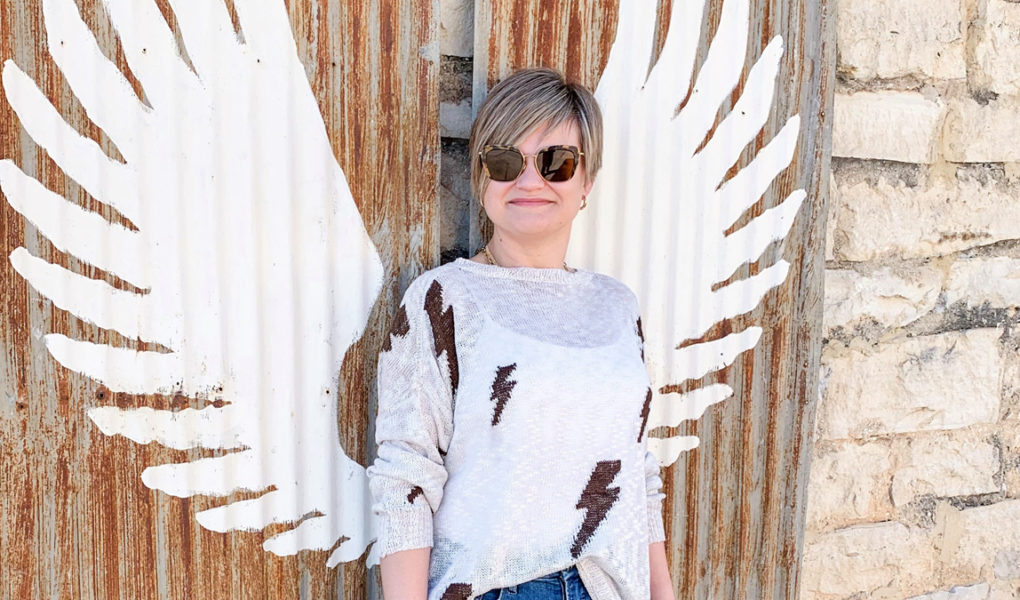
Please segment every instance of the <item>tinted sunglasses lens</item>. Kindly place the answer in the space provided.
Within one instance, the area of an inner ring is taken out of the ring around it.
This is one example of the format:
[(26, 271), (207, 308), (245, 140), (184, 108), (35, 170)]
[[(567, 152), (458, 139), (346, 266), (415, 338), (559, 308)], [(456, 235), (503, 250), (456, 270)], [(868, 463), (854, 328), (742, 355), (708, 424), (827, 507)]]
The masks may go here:
[(571, 149), (565, 148), (546, 148), (539, 152), (536, 158), (537, 165), (540, 173), (547, 180), (551, 182), (560, 182), (570, 180), (574, 174), (577, 162), (577, 156)]
[(484, 153), (482, 159), (487, 168), (490, 179), (501, 182), (506, 182), (513, 181), (519, 176), (523, 169), (524, 159), (523, 155), (515, 149), (491, 148)]

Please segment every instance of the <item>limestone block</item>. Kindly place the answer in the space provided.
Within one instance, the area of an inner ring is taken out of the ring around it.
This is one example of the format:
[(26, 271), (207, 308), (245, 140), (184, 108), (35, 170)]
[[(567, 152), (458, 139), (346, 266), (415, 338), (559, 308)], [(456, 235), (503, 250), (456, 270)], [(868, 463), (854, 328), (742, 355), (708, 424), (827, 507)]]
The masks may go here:
[(897, 465), (892, 477), (892, 501), (895, 506), (901, 507), (924, 495), (933, 495), (937, 497), (952, 497), (994, 493), (1000, 490), (994, 479), (1000, 467), (999, 453), (984, 431), (964, 430), (950, 433), (920, 434), (911, 437), (897, 460)]
[(832, 152), (833, 157), (842, 157), (889, 160), (912, 163), (933, 163), (937, 155), (937, 138), (944, 119), (945, 105), (940, 99), (930, 99), (917, 92), (880, 91), (849, 94), (835, 94)]
[(938, 79), (966, 78), (963, 27), (963, 9), (960, 0), (928, 0), (924, 2), (905, 2), (901, 0), (854, 0), (839, 3), (837, 23), (837, 45), (838, 69), (856, 79), (891, 78), (913, 75)]
[(952, 179), (926, 175), (911, 181), (898, 180), (882, 175), (870, 179), (842, 177), (837, 171), (836, 193), (832, 202), (838, 205), (837, 222), (833, 233), (834, 255), (838, 260), (865, 261), (886, 258), (909, 258), (942, 255), (1003, 240), (1020, 238), (1020, 219), (1017, 215), (1020, 195), (1020, 183), (976, 177), (963, 173)]
[(470, 248), (468, 239), (469, 219), (474, 216), (471, 212), (470, 163), (467, 159), (467, 142), (460, 140), (442, 140), (441, 152), (439, 202), (440, 212), (440, 244), (441, 256), (445, 261), (457, 256), (466, 256), (472, 254), (474, 249)]
[(464, 139), (469, 138), (472, 121), (472, 112), (470, 100), (464, 100), (458, 103), (446, 102), (440, 102), (440, 137), (446, 137)]
[(825, 256), (826, 261), (835, 260), (834, 245), (834, 235), (837, 221), (838, 209), (836, 202), (836, 181), (833, 172), (830, 170), (828, 186), (828, 197), (826, 227)]
[(944, 576), (949, 580), (968, 581), (990, 581), (997, 577), (996, 570), (1005, 575), (1010, 575), (1014, 568), (1007, 562), (1020, 551), (1020, 500), (1006, 500), (992, 504), (957, 511), (952, 508), (946, 512), (941, 558)]
[[(1020, 498), (1020, 423), (1007, 421), (1002, 424), (998, 436), (1002, 454), (1001, 458), (1003, 470), (1003, 483), (1005, 487), (1006, 496), (1012, 498)], [(1020, 580), (1020, 574), (1016, 577)]]
[(1020, 598), (1020, 578), (1011, 582), (1003, 581), (992, 581), (990, 593), (987, 600), (1015, 600)]
[(473, 56), (474, 36), (473, 32), (474, 12), (474, 0), (440, 0), (440, 54), (445, 55), (467, 57)]
[(960, 301), (970, 306), (979, 306), (986, 302), (992, 307), (1020, 307), (1020, 259), (1009, 257), (983, 257), (958, 260), (952, 264), (944, 291), (946, 305), (952, 305)]
[(809, 530), (820, 531), (866, 521), (881, 521), (890, 519), (893, 514), (893, 507), (890, 501), (890, 489), (893, 467), (889, 440), (878, 440), (862, 443), (852, 441), (816, 444), (813, 453), (809, 479), (807, 511), (807, 526)]
[[(943, 133), (943, 153), (946, 160), (953, 162), (1011, 162), (1020, 161), (1020, 96), (1001, 96), (982, 105), (970, 97), (955, 97), (950, 100)], [(1020, 63), (1020, 56), (1012, 59)]]
[(823, 324), (823, 330), (829, 332), (838, 326), (850, 329), (868, 324), (875, 324), (884, 328), (901, 327), (927, 313), (935, 307), (941, 288), (942, 276), (936, 268), (928, 265), (916, 266), (897, 265), (892, 267), (881, 267), (868, 274), (863, 274), (851, 269), (829, 269), (825, 270)]
[(908, 600), (987, 600), (990, 590), (989, 584), (984, 583), (967, 586), (956, 586), (947, 591), (939, 591), (912, 597)]
[(978, 423), (994, 422), (999, 418), (1001, 362), (998, 353), (999, 330), (988, 328), (909, 338), (877, 345), (853, 344), (848, 349), (833, 343), (823, 348), (822, 362), (830, 371), (819, 405), (817, 430), (821, 439), (863, 438), (878, 435), (918, 431), (955, 429)]
[(972, 54), (971, 85), (977, 90), (994, 92), (1000, 94), (1020, 94), (1020, 4), (1009, 0), (987, 0), (979, 4), (983, 10), (976, 21), (971, 34), (976, 40)]
[(1020, 579), (1020, 550), (1003, 550), (996, 553), (993, 567), (993, 571), (997, 579), (1006, 580)]
[(852, 596), (872, 599), (903, 598), (911, 594), (924, 592), (935, 578), (935, 553), (931, 534), (925, 530), (909, 528), (895, 521), (855, 526), (812, 537), (807, 540), (802, 564), (801, 600), (844, 599)]

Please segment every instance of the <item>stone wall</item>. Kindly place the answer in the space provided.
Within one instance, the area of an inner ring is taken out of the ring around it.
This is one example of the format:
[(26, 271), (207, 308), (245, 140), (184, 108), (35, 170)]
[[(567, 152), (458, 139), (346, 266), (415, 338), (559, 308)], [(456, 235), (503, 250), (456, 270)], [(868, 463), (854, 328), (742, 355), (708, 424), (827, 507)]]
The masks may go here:
[(1020, 598), (1020, 250), (1020, 3), (1016, 0), (841, 0), (838, 6), (837, 83), (826, 261), (823, 361), (810, 485), (801, 599), (810, 600), (863, 598), (992, 599)]
[[(999, 600), (1020, 597), (1020, 295), (1020, 3), (1016, 0), (842, 0), (838, 7), (838, 72), (826, 272), (825, 338), (802, 579), (802, 599), (918, 598)], [(471, 118), (472, 0), (441, 1), (442, 259), (468, 255), (467, 140)]]
[(472, 80), (474, 35), (473, 30), (474, 0), (441, 0), (440, 51), (441, 56), (440, 85), (440, 125), (441, 133), (440, 199), (441, 217), (440, 236), (442, 262), (473, 255), (479, 248), (469, 248), (470, 214), (471, 207), (470, 172), (467, 147), (472, 119)]

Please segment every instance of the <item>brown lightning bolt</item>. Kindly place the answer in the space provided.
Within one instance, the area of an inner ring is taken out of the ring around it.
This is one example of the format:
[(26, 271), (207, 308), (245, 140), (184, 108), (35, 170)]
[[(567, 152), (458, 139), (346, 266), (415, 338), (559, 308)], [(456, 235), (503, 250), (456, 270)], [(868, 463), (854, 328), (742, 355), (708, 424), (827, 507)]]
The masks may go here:
[(392, 348), (392, 339), (395, 337), (404, 337), (409, 332), (410, 326), (405, 306), (401, 304), (395, 316), (388, 334), (383, 344), (382, 351), (390, 351)]
[(620, 487), (608, 487), (621, 469), (621, 461), (617, 460), (610, 461), (598, 461), (575, 508), (586, 510), (585, 518), (571, 548), (572, 557), (577, 558), (582, 550), (619, 496), (620, 492)]
[(424, 306), (429, 318), (433, 333), (435, 357), (439, 358), (445, 351), (452, 391), (455, 395), (459, 382), (458, 363), (455, 344), (454, 314), (452, 306), (443, 310), (443, 292), (441, 284), (434, 280), (426, 294)]
[(442, 595), (440, 600), (466, 600), (470, 597), (472, 588), (471, 584), (459, 583), (453, 583), (448, 586)]
[(650, 403), (652, 399), (652, 392), (651, 387), (647, 388), (646, 396), (640, 415), (642, 420), (637, 441), (640, 443), (644, 433), (650, 411)]
[(641, 356), (642, 362), (644, 359), (644, 339), (641, 319), (642, 318), (638, 317), (636, 323), (637, 333), (641, 341)]
[(517, 382), (509, 378), (516, 368), (516, 363), (498, 367), (496, 376), (491, 387), (492, 391), (490, 399), (496, 402), (491, 423), (493, 427), (499, 422), (502, 412)]

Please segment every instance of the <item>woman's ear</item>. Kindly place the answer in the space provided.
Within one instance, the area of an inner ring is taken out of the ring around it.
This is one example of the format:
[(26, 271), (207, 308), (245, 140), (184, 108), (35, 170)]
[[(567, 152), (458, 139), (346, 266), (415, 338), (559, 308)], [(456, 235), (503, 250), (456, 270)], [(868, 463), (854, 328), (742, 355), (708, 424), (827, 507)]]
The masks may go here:
[(594, 177), (588, 177), (586, 174), (586, 181), (583, 190), (583, 195), (585, 196), (589, 195), (593, 186), (594, 182)]

